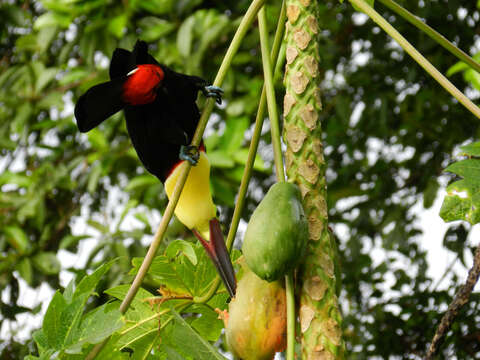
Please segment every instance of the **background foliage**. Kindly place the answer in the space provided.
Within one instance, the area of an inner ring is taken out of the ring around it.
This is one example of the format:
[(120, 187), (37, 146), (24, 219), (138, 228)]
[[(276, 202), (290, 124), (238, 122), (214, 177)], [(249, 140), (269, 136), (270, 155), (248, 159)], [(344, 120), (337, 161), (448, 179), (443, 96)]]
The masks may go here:
[[(107, 79), (108, 60), (115, 47), (131, 48), (137, 37), (150, 42), (154, 57), (177, 70), (212, 79), (248, 1), (182, 0), (153, 0), (113, 2), (102, 0), (21, 1), (11, 0), (0, 3), (0, 237), (1, 326), (7, 326), (18, 314), (39, 311), (22, 306), (19, 281), (37, 289), (43, 282), (62, 292), (55, 295), (57, 304), (76, 299), (59, 279), (63, 270), (79, 281), (87, 272), (119, 256), (102, 278), (89, 308), (105, 303), (108, 297), (103, 291), (129, 282), (132, 258), (144, 255), (144, 240), (153, 233), (166, 200), (161, 184), (141, 167), (128, 139), (122, 115), (117, 115), (87, 135), (78, 133), (72, 115), (73, 103), (89, 86)], [(345, 337), (351, 358), (403, 356), (410, 359), (423, 353), (444, 310), (460, 281), (452, 271), (438, 290), (427, 272), (428, 233), (422, 233), (411, 206), (420, 202), (428, 209), (440, 194), (438, 177), (451, 161), (454, 147), (478, 138), (478, 122), (426, 75), (393, 41), (363, 16), (344, 3), (326, 1), (320, 3), (321, 50), (324, 112), (320, 115), (325, 131), (325, 152), (328, 163), (328, 190), (331, 225), (341, 231), (340, 244), (343, 278), (342, 301), (346, 325)], [(213, 186), (216, 202), (221, 205), (221, 220), (228, 225), (246, 154), (246, 148), (262, 84), (258, 34), (255, 28), (245, 40), (224, 85), (227, 106), (218, 107), (207, 131), (206, 143), (213, 166)], [(476, 53), (480, 15), (475, 2), (445, 1), (403, 1), (403, 5), (465, 50)], [(475, 357), (479, 349), (479, 297), (474, 293), (446, 340), (442, 356), (449, 359), (455, 354), (460, 358)], [(379, 5), (375, 7), (440, 70), (445, 73), (457, 61), (424, 35)], [(264, 191), (274, 181), (271, 171), (273, 155), (265, 134), (244, 217), (246, 221)], [(467, 239), (471, 226), (457, 223), (445, 234), (444, 245), (463, 265), (474, 244)], [(14, 331), (0, 343), (1, 358), (19, 358), (35, 349), (31, 342), (20, 341)], [(477, 99), (478, 73), (451, 71), (451, 81)], [(79, 254), (92, 236), (97, 241), (81, 262), (62, 264), (58, 251)], [(180, 224), (174, 223), (168, 235), (169, 240), (191, 236)], [(280, 3), (272, 1), (268, 8), (269, 28), (273, 30)], [(170, 338), (174, 344), (182, 317), (171, 321)], [(203, 314), (194, 321), (210, 317), (204, 308), (190, 311)], [(200, 327), (196, 329), (213, 342), (220, 334), (206, 335)], [(157, 285), (153, 277), (146, 287), (153, 291)], [(109, 294), (120, 299), (125, 290)], [(381, 257), (373, 249), (385, 250)]]

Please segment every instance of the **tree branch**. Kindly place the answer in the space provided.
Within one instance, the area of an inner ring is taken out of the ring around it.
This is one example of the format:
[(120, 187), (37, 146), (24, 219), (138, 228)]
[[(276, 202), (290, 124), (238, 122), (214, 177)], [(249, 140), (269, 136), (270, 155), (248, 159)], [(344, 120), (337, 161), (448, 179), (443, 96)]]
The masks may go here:
[(459, 311), (467, 302), (474, 287), (478, 280), (480, 273), (480, 243), (475, 252), (473, 265), (469, 272), (465, 285), (462, 285), (451, 304), (450, 304), (439, 325), (434, 336), (425, 358), (427, 360), (432, 359), (438, 350), (444, 339), (445, 334), (449, 330)]

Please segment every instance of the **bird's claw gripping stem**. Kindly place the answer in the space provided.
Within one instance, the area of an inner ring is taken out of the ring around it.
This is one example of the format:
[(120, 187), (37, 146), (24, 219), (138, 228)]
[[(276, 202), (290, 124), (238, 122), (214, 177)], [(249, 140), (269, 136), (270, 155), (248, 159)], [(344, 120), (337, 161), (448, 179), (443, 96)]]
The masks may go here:
[(211, 85), (207, 85), (209, 86), (204, 86), (202, 89), (203, 94), (207, 97), (213, 97), (218, 104), (221, 104), (222, 102), (222, 97), (224, 93), (223, 89), (222, 89), (219, 87)]
[(189, 162), (194, 166), (196, 166), (198, 162), (200, 155), (198, 147), (190, 145), (182, 145), (180, 149), (180, 152), (179, 157), (181, 160), (185, 160)]

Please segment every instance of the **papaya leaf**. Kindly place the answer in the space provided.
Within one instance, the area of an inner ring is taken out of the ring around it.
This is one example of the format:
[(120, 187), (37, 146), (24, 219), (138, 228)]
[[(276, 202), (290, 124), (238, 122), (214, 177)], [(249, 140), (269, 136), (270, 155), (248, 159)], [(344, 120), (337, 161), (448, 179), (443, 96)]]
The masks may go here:
[(50, 303), (45, 315), (42, 328), (43, 333), (47, 341), (45, 345), (52, 349), (59, 350), (62, 348), (63, 341), (66, 335), (65, 330), (61, 321), (61, 315), (67, 307), (67, 303), (59, 291), (57, 291), (54, 295)]
[(129, 345), (128, 349), (133, 351), (128, 359), (131, 360), (136, 360), (153, 359), (151, 352), (154, 347), (157, 347), (160, 340), (159, 334), (158, 327), (156, 327), (146, 334), (138, 339), (133, 343)]
[(41, 331), (37, 332), (34, 338), (39, 348), (46, 352), (52, 350), (64, 352), (68, 350), (71, 353), (80, 353), (83, 345), (87, 343), (99, 342), (119, 328), (121, 316), (118, 310), (114, 306), (109, 304), (94, 310), (83, 317), (84, 308), (88, 299), (93, 293), (102, 276), (106, 273), (113, 263), (112, 261), (104, 264), (93, 273), (84, 277), (73, 291), (73, 282), (68, 285), (63, 295), (58, 290), (50, 303), (45, 315)]
[(178, 239), (171, 242), (168, 246), (166, 250), (165, 255), (170, 259), (174, 259), (180, 254), (185, 255), (190, 261), (193, 265), (197, 265), (197, 258), (193, 247), (191, 243), (184, 240)]
[[(154, 296), (151, 293), (141, 288), (137, 294), (125, 315), (125, 324), (121, 331), (121, 335), (116, 341), (116, 345), (118, 349), (127, 348), (131, 348), (137, 341), (144, 342), (143, 338), (150, 335), (154, 329), (156, 332), (158, 328), (158, 318), (156, 318), (156, 313), (150, 304), (146, 301)], [(122, 301), (131, 286), (127, 285), (121, 285), (107, 290), (106, 293)]]
[(94, 344), (102, 341), (123, 326), (122, 315), (119, 310), (119, 302), (107, 303), (93, 310), (86, 314), (76, 332), (71, 337), (76, 341), (66, 350), (70, 353), (81, 353), (81, 349), (84, 344)]
[[(445, 222), (459, 220), (463, 220), (467, 221), (473, 225), (480, 221), (480, 160), (472, 158), (453, 163), (444, 170), (453, 173), (464, 178), (451, 184), (447, 188), (447, 194), (445, 198), (440, 211), (440, 215)], [(475, 153), (476, 149), (472, 144), (469, 148), (462, 148), (462, 150)]]
[(102, 277), (110, 268), (116, 260), (115, 259), (111, 261), (102, 265), (98, 268), (90, 275), (85, 276), (80, 282), (76, 288), (73, 297), (74, 298), (81, 295), (85, 293), (92, 294), (95, 288)]
[(192, 321), (190, 325), (206, 340), (214, 342), (218, 340), (221, 334), (221, 332), (224, 326), (223, 321), (218, 318), (218, 314), (209, 307), (202, 304), (198, 304), (200, 305), (193, 306), (189, 308), (189, 312), (198, 313), (200, 316), (196, 318)]
[(464, 155), (473, 156), (479, 156), (480, 158), (480, 142), (474, 142), (476, 143), (471, 143), (460, 147)]
[[(162, 255), (156, 257), (153, 261), (150, 267), (148, 274), (159, 287), (161, 284), (173, 292), (180, 294), (190, 294), (191, 292), (187, 285), (185, 284), (185, 280), (179, 273), (176, 266), (166, 256)], [(143, 261), (143, 258), (135, 258), (132, 260), (133, 268), (130, 272), (130, 274), (136, 274), (138, 271)]]
[[(213, 359), (222, 360), (226, 359), (218, 351), (193, 328), (172, 308), (171, 311), (174, 317), (173, 323), (169, 324), (163, 332), (162, 330), (162, 339), (166, 345), (171, 346), (176, 351), (185, 356), (193, 359), (204, 360), (202, 359), (209, 360)], [(181, 349), (178, 347), (181, 343)]]
[[(155, 304), (153, 296), (154, 295), (141, 288), (125, 315), (125, 324), (121, 331), (117, 333), (114, 340), (116, 351), (128, 351), (131, 355), (130, 359), (145, 359), (149, 355), (151, 350), (160, 340), (159, 328), (173, 320), (170, 311), (171, 303), (175, 306), (184, 304), (187, 300), (171, 300)], [(128, 291), (129, 285), (122, 285), (105, 291), (109, 294), (119, 299), (123, 299)]]

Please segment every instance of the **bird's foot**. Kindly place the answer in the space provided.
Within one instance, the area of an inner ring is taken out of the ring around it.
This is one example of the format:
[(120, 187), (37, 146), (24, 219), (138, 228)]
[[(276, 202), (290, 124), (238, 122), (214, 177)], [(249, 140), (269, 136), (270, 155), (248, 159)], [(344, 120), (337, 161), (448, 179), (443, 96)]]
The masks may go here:
[(223, 89), (219, 87), (211, 85), (207, 85), (202, 88), (202, 90), (203, 94), (207, 97), (213, 97), (218, 104), (222, 104), (222, 97), (224, 93)]
[(185, 160), (189, 162), (194, 166), (196, 166), (198, 162), (200, 156), (198, 147), (190, 145), (186, 145), (186, 146), (182, 145), (180, 149), (179, 157), (181, 160)]

